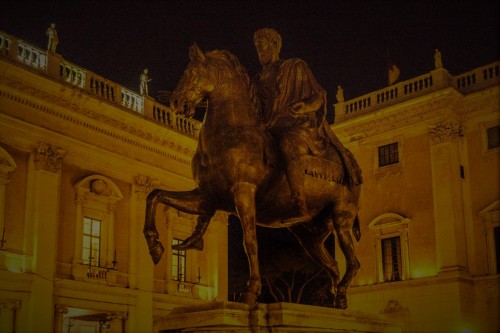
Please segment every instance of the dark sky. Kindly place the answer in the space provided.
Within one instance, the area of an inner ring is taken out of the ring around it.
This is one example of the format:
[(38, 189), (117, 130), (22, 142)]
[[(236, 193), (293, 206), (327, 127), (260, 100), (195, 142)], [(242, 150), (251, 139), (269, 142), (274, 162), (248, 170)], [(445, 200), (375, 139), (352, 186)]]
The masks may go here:
[(47, 40), (45, 32), (51, 22), (55, 22), (60, 41), (57, 51), (67, 60), (138, 92), (139, 77), (144, 67), (148, 67), (153, 80), (150, 84), (150, 95), (156, 96), (158, 90), (173, 90), (188, 62), (188, 48), (195, 41), (203, 50), (226, 49), (234, 53), (253, 76), (260, 68), (253, 43), (253, 32), (260, 27), (273, 27), (281, 33), (283, 39), (282, 58), (301, 57), (308, 63), (319, 82), (327, 92), (330, 113), (338, 84), (343, 86), (346, 100), (386, 86), (388, 53), (401, 72), (400, 81), (431, 71), (434, 66), (433, 54), (436, 48), (441, 50), (445, 69), (455, 75), (500, 59), (499, 6), (497, 2), (471, 1), (303, 1), (299, 0), (279, 1), (176, 1), (170, 0), (159, 2), (144, 1), (138, 2), (116, 1), (84, 2), (11, 2), (2, 4), (0, 12), (0, 29), (42, 48), (46, 47)]

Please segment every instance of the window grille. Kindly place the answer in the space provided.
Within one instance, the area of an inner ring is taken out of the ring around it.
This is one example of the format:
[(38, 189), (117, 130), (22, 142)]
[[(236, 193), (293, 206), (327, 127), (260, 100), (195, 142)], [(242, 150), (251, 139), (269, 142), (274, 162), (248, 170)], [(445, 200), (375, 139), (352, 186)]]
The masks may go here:
[(397, 141), (396, 143), (393, 143), (378, 147), (379, 167), (397, 163), (399, 162), (398, 145)]
[[(172, 250), (172, 276), (173, 280), (185, 282), (186, 280), (186, 251), (182, 250), (181, 251), (177, 250)], [(181, 240), (173, 238), (172, 245), (177, 245), (183, 242)]]
[(500, 147), (500, 124), (499, 126), (495, 126), (487, 129), (487, 141), (488, 149), (492, 149)]
[(400, 236), (382, 239), (382, 257), (383, 261), (384, 281), (385, 282), (399, 281), (402, 280), (402, 268), (401, 253), (401, 249)]
[(84, 264), (89, 264), (92, 266), (99, 266), (100, 262), (99, 258), (100, 256), (101, 234), (101, 222), (102, 221), (87, 217), (84, 217), (83, 226), (83, 251), (82, 256)]

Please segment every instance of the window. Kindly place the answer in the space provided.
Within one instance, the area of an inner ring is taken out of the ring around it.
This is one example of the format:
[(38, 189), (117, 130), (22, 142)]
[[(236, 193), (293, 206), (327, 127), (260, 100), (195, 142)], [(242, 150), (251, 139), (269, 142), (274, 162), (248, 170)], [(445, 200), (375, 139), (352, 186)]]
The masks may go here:
[(383, 266), (384, 282), (400, 281), (402, 277), (401, 245), (400, 238), (400, 236), (393, 237), (382, 239), (382, 254)]
[(84, 264), (89, 264), (93, 266), (100, 266), (100, 254), (101, 232), (101, 221), (87, 217), (84, 217), (83, 226), (83, 254), (82, 256)]
[(377, 217), (369, 224), (369, 228), (373, 234), (376, 242), (375, 248), (377, 261), (376, 270), (376, 280), (379, 282), (387, 282), (400, 281), (410, 279), (409, 233), (408, 227), (410, 222), (409, 218), (393, 213), (385, 213)]
[(479, 215), (483, 220), (483, 227), (485, 231), (486, 251), (487, 249), (486, 256), (488, 263), (488, 274), (500, 274), (500, 200), (495, 201), (481, 211)]
[(397, 142), (389, 144), (378, 147), (378, 155), (379, 167), (386, 166), (386, 165), (395, 164), (399, 162), (398, 144)]
[(500, 147), (500, 125), (498, 126), (491, 127), (487, 129), (487, 147), (488, 149), (492, 149)]
[[(185, 282), (186, 280), (186, 251), (173, 250), (172, 253), (172, 278), (177, 281), (180, 281)], [(172, 245), (177, 245), (181, 243), (183, 241), (175, 238), (172, 241)]]
[(114, 227), (114, 211), (118, 202), (122, 200), (123, 196), (117, 186), (108, 178), (98, 175), (93, 175), (84, 178), (74, 185), (76, 201), (74, 248), (72, 267), (72, 275), (77, 280), (93, 281), (104, 280), (109, 284), (115, 283), (116, 273), (108, 270), (116, 268), (117, 259), (115, 250)]

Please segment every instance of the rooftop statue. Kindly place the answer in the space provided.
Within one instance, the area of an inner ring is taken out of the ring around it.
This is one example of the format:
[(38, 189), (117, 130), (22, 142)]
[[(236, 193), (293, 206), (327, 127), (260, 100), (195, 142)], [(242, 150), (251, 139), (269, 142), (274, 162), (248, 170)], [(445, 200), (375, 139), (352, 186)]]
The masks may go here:
[[(193, 234), (175, 249), (203, 249), (203, 237), (211, 218), (218, 209), (240, 216), (243, 232), (244, 245), (250, 268), (248, 287), (241, 300), (251, 306), (255, 305), (261, 290), (256, 232), (256, 226), (287, 228), (293, 233), (308, 255), (328, 272), (331, 278), (331, 290), (335, 295), (335, 308), (347, 308), (346, 293), (349, 285), (359, 268), (359, 263), (355, 256), (351, 230), (357, 240), (361, 237), (357, 217), (361, 180), (361, 172), (355, 159), (332, 132), (326, 121), (326, 95), (303, 60), (295, 58), (286, 60), (279, 59), (281, 38), (275, 30), (266, 28), (256, 32), (254, 38), (262, 70), (253, 82), (234, 55), (224, 50), (215, 50), (204, 53), (194, 44), (190, 49), (190, 62), (171, 98), (171, 107), (177, 112), (189, 117), (194, 114), (195, 107), (206, 97), (209, 106), (200, 130), (197, 150), (192, 161), (193, 176), (197, 186), (192, 191), (178, 192), (156, 189), (148, 196), (144, 232), (154, 264), (158, 263), (164, 251), (154, 221), (156, 206), (161, 203), (187, 213), (198, 215), (198, 224)], [(324, 247), (324, 240), (335, 231), (347, 263), (346, 271), (341, 280), (336, 261)]]
[(56, 27), (55, 23), (51, 23), (51, 24), (47, 30), (46, 33), (47, 38), (48, 36), (48, 44), (47, 48), (50, 53), (54, 53), (56, 52), (56, 48), (59, 41), (58, 39)]

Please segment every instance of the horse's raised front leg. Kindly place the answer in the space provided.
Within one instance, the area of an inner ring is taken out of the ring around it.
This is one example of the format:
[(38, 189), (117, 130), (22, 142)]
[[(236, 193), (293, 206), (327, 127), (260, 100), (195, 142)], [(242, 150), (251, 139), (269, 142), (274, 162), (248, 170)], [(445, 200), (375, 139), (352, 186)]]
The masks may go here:
[(156, 208), (159, 203), (167, 205), (186, 213), (199, 215), (210, 216), (213, 214), (210, 206), (202, 196), (198, 189), (190, 191), (183, 191), (179, 192), (156, 189), (151, 192), (147, 197), (146, 216), (143, 232), (146, 239), (152, 260), (156, 264), (159, 262), (164, 251), (164, 248), (162, 244), (159, 240), (159, 235), (155, 223)]
[(247, 285), (247, 290), (242, 296), (240, 300), (241, 302), (246, 303), (253, 308), (256, 304), (257, 298), (260, 294), (261, 290), (261, 281), (259, 269), (258, 250), (256, 227), (255, 194), (257, 185), (244, 182), (239, 182), (233, 188), (233, 193), (237, 212), (241, 222), (243, 233), (243, 243), (249, 264), (249, 268), (250, 276)]

